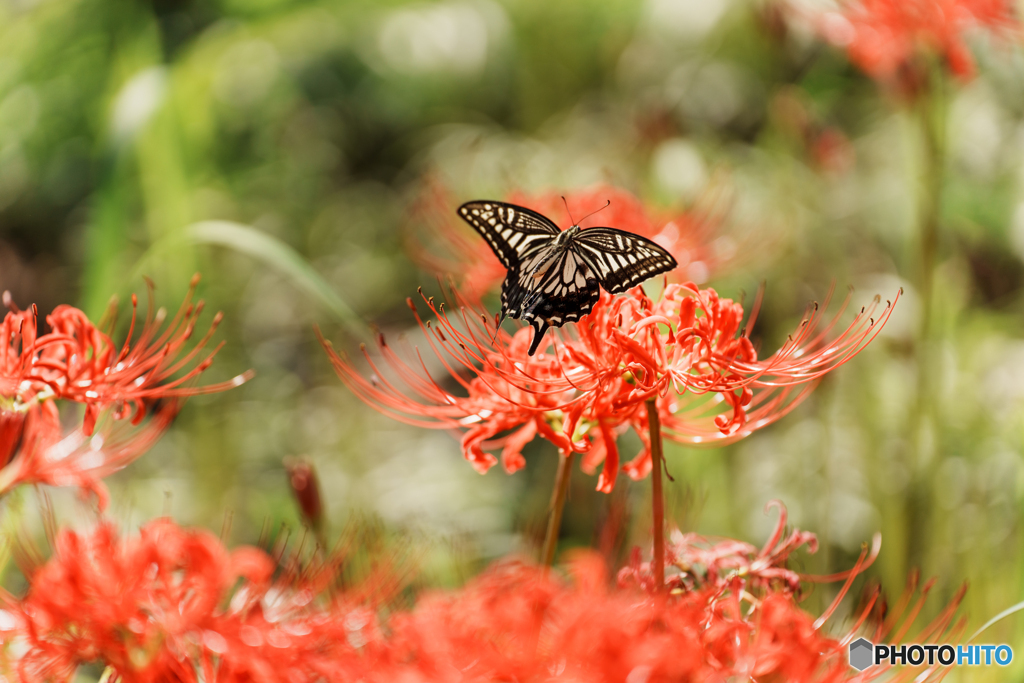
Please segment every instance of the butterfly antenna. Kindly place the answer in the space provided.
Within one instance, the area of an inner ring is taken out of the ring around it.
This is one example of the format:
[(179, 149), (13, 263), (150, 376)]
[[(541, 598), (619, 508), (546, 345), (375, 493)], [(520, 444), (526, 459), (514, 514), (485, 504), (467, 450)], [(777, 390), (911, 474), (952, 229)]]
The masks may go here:
[[(608, 200), (606, 204), (600, 208), (591, 213), (586, 215), (580, 222), (581, 224), (585, 220), (591, 216), (601, 211), (610, 206), (610, 200)], [(578, 225), (580, 223), (574, 223), (574, 225)]]
[(572, 225), (577, 225), (577, 224), (573, 218), (570, 210), (569, 209), (567, 201), (565, 197), (561, 196), (562, 199), (568, 214), (572, 223)]

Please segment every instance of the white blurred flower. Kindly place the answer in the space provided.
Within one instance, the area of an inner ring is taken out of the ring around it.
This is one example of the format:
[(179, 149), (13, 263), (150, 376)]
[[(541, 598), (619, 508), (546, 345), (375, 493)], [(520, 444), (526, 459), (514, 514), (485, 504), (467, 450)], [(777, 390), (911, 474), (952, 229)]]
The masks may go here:
[(500, 8), (475, 2), (454, 1), (425, 6), (406, 7), (392, 12), (385, 18), (377, 37), (377, 48), (386, 65), (396, 71), (409, 74), (443, 72), (470, 75), (479, 73), (486, 64), (489, 47), (500, 38), (505, 26), (504, 14)]
[(704, 187), (707, 181), (707, 174), (704, 162), (698, 150), (692, 143), (680, 138), (673, 138), (660, 144), (653, 154), (653, 171), (655, 179), (661, 187), (687, 201), (694, 199)]
[(700, 38), (712, 30), (717, 24), (730, 6), (729, 0), (648, 0), (645, 9), (646, 21), (654, 29), (685, 38)]
[(163, 103), (166, 92), (168, 78), (165, 67), (153, 66), (138, 72), (128, 80), (115, 97), (111, 120), (111, 134), (116, 141), (123, 141), (136, 135)]

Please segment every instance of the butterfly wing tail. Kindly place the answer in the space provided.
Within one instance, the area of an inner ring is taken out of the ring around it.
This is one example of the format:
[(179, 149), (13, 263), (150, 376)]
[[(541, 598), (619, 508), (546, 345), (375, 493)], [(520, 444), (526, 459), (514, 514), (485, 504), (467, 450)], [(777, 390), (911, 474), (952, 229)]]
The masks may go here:
[(531, 326), (533, 326), (535, 331), (533, 339), (530, 347), (528, 353), (529, 356), (533, 356), (540, 344), (549, 326), (549, 324), (544, 320), (536, 318), (530, 321)]

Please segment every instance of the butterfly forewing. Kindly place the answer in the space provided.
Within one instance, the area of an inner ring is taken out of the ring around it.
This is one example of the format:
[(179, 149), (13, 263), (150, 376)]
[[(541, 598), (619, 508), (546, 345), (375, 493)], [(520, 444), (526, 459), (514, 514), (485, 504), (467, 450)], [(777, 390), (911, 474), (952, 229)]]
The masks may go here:
[(596, 273), (602, 287), (611, 293), (619, 293), (627, 290), (654, 276), (674, 269), (678, 264), (672, 255), (654, 242), (634, 234), (611, 228), (589, 228), (581, 231), (573, 241), (573, 246)]
[(526, 208), (500, 202), (482, 201), (472, 201), (459, 206), (458, 213), (465, 220), (487, 241), (498, 258), (506, 268), (512, 268), (521, 263), (526, 256), (548, 247), (552, 238), (557, 236), (560, 231), (557, 226), (543, 216)]

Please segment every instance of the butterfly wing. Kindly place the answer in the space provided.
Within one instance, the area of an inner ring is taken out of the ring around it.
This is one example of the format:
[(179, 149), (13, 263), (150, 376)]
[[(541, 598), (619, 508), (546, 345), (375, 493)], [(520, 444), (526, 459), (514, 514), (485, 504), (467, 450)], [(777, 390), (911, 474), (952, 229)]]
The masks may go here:
[(542, 215), (524, 207), (495, 201), (470, 201), (459, 207), (458, 214), (484, 238), (505, 267), (511, 269), (523, 262), (528, 256), (533, 255), (547, 247), (560, 232), (558, 227)]
[[(535, 333), (529, 352), (532, 357), (549, 326), (559, 327), (568, 322), (574, 322), (590, 312), (600, 296), (599, 282), (593, 271), (579, 254), (572, 249), (566, 249), (534, 269), (529, 267), (533, 259), (510, 270), (503, 286), (502, 299), (511, 316), (520, 317), (534, 327)], [(544, 254), (538, 254), (535, 259), (543, 258)]]
[(660, 246), (640, 236), (610, 228), (593, 228), (581, 231), (572, 238), (570, 245), (555, 246), (561, 231), (549, 220), (540, 214), (520, 206), (492, 201), (471, 201), (458, 208), (459, 215), (484, 237), (498, 258), (509, 271), (502, 286), (502, 317), (522, 318), (535, 328), (535, 333), (528, 355), (533, 355), (549, 327), (576, 321), (588, 314), (599, 299), (601, 286), (612, 293), (622, 292), (653, 276), (675, 268), (677, 264), (674, 258)]
[(638, 285), (646, 279), (674, 269), (678, 264), (675, 258), (661, 246), (641, 236), (607, 227), (583, 229), (573, 240), (573, 247), (582, 259), (595, 273), (600, 285), (610, 293), (620, 293)]

